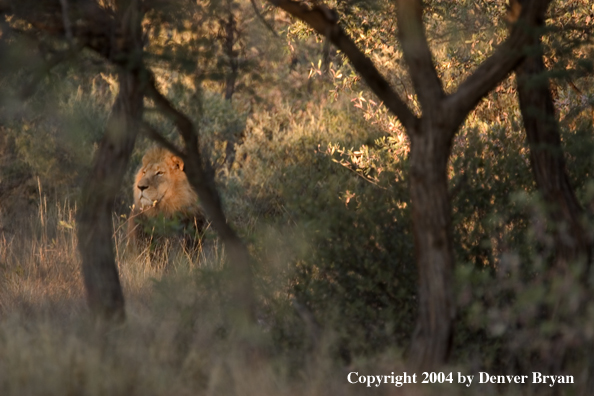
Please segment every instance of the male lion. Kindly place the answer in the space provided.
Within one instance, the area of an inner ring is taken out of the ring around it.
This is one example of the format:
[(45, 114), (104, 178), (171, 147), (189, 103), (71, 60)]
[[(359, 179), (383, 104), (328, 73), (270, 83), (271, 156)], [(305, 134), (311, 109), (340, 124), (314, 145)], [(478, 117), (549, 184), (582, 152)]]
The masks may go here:
[(205, 219), (196, 194), (187, 180), (182, 159), (163, 148), (156, 147), (149, 150), (142, 159), (142, 167), (138, 170), (133, 187), (134, 195), (134, 205), (128, 224), (128, 236), (133, 241), (138, 242), (141, 237), (152, 239), (156, 236), (165, 236), (172, 233), (183, 234), (185, 241), (193, 246), (202, 232), (205, 224)]

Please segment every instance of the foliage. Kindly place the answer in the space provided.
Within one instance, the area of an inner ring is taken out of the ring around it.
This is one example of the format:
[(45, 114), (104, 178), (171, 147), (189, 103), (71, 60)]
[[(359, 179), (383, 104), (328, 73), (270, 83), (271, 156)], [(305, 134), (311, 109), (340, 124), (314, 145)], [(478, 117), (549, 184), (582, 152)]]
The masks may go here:
[[(338, 154), (336, 147), (328, 143), (337, 138), (345, 144), (356, 144), (359, 130), (368, 130), (360, 116), (344, 113), (344, 105), (351, 107), (349, 101), (317, 107), (309, 106), (305, 109), (296, 109), (283, 105), (273, 116), (266, 114), (248, 121), (245, 138), (237, 153), (238, 158), (230, 183), (241, 183), (242, 201), (250, 203), (247, 215), (289, 230), (289, 237), (295, 239), (298, 245), (305, 244), (306, 248), (291, 260), (296, 265), (291, 283), (292, 294), (320, 317), (335, 317), (337, 320), (324, 320), (323, 325), (335, 332), (337, 348), (356, 352), (376, 350), (392, 340), (404, 341), (413, 319), (415, 274), (411, 262), (412, 243), (408, 228), (408, 217), (406, 183), (403, 179), (394, 184), (395, 170), (375, 171), (377, 182), (362, 174), (356, 177), (357, 171), (331, 161), (332, 153)], [(388, 144), (381, 138), (374, 142), (378, 163), (380, 156), (388, 157), (403, 146)], [(363, 158), (365, 154), (358, 152), (358, 157)]]

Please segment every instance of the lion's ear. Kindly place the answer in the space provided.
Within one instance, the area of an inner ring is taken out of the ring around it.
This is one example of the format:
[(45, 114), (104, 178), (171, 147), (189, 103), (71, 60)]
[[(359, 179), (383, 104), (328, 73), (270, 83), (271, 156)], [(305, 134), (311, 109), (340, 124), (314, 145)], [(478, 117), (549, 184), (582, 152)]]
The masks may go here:
[(182, 171), (184, 170), (184, 163), (182, 159), (176, 156), (172, 156), (171, 158), (172, 166)]

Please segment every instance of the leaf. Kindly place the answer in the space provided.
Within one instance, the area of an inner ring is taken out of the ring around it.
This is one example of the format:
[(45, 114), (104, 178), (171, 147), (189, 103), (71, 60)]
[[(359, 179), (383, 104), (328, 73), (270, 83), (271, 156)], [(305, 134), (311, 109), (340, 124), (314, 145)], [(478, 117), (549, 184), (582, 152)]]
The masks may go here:
[(73, 229), (74, 228), (74, 224), (70, 224), (64, 221), (65, 220), (60, 220), (59, 222), (59, 226), (62, 227), (69, 229)]

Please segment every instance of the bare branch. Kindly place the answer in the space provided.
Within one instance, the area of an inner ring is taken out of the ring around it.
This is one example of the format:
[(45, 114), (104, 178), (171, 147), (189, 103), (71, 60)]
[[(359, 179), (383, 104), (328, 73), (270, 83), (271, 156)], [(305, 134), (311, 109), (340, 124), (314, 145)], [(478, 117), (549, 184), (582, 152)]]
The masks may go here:
[(420, 0), (397, 0), (397, 17), (400, 41), (403, 49), (404, 57), (408, 65), (410, 75), (424, 113), (425, 114), (429, 111), (437, 110), (440, 102), (445, 96), (442, 85), (435, 69), (422, 22), (422, 4)]
[(278, 38), (279, 37), (275, 30), (274, 29), (268, 22), (260, 12), (257, 7), (255, 0), (250, 0), (254, 11), (256, 15), (261, 21), (264, 25), (274, 36)]
[(291, 0), (267, 0), (272, 4), (282, 9), (293, 16), (307, 23), (318, 33), (322, 35), (328, 35), (332, 43), (347, 56), (355, 69), (360, 74), (371, 89), (392, 113), (397, 116), (408, 132), (413, 130), (417, 122), (417, 118), (391, 87), (372, 62), (356, 45), (338, 24), (338, 17), (334, 11), (322, 6), (311, 8), (301, 3)]

